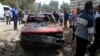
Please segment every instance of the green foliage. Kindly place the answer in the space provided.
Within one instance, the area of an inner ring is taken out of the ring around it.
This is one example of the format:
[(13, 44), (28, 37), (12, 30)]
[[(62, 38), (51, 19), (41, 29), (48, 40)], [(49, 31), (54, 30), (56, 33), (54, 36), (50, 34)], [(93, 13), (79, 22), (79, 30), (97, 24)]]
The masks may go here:
[(67, 11), (70, 11), (70, 5), (67, 3), (62, 3), (60, 7), (60, 10), (62, 13), (65, 8)]
[(50, 11), (57, 11), (58, 10), (59, 2), (57, 1), (50, 1), (49, 6)]
[(59, 4), (58, 1), (50, 1), (50, 3), (48, 4), (43, 4), (42, 6), (42, 10), (43, 12), (47, 12), (58, 11), (63, 12), (65, 8), (69, 13), (70, 9), (70, 5), (67, 3), (63, 2), (60, 6), (59, 8)]
[(0, 0), (0, 3), (7, 5), (10, 5), (11, 3), (11, 1), (9, 0)]
[(22, 9), (26, 9), (24, 8), (28, 7), (29, 4), (34, 4), (32, 3), (36, 1), (34, 0), (0, 0), (0, 3), (7, 5), (11, 5), (10, 6), (14, 5), (14, 4)]
[(43, 4), (42, 7), (41, 7), (43, 12), (48, 12), (49, 10), (49, 6), (47, 4)]
[(58, 10), (59, 2), (57, 1), (50, 1), (50, 3), (48, 4), (44, 4), (40, 7), (42, 7), (42, 11), (44, 12), (48, 12), (57, 11)]

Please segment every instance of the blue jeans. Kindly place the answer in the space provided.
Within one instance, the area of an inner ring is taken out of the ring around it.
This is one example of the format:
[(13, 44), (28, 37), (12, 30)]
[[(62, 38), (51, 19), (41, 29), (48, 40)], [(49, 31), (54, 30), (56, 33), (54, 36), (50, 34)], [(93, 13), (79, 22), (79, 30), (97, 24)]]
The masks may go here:
[(17, 30), (17, 17), (13, 17), (14, 21), (14, 30)]

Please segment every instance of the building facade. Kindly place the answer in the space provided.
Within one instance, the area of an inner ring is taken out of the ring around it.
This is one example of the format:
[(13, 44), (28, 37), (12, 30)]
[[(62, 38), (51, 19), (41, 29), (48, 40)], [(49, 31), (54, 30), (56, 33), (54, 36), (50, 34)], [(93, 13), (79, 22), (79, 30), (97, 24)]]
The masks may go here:
[(70, 6), (71, 4), (71, 9), (74, 8), (79, 7), (77, 8), (83, 9), (86, 2), (87, 1), (93, 1), (93, 6), (96, 7), (99, 3), (100, 5), (100, 0), (69, 0), (71, 1)]

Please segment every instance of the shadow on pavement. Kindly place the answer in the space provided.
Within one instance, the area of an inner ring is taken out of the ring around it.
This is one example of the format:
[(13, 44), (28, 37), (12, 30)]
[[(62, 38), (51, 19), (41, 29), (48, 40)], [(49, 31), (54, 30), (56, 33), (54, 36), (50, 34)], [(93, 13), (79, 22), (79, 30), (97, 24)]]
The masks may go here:
[[(29, 55), (31, 56), (32, 55), (33, 56), (57, 56), (61, 53), (59, 51), (55, 50), (52, 49), (52, 50), (45, 48), (47, 49), (33, 49), (29, 51), (25, 52), (26, 56), (30, 56)], [(31, 54), (31, 55), (30, 55), (30, 54)]]

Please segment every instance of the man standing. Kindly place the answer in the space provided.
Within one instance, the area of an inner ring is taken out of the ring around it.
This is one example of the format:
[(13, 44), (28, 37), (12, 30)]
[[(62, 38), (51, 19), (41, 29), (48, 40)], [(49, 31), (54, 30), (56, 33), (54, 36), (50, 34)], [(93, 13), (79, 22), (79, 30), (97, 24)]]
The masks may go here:
[(59, 17), (60, 24), (63, 28), (63, 24), (64, 19), (63, 15), (64, 17), (63, 13), (61, 13), (60, 12)]
[(89, 2), (86, 2), (84, 9), (84, 10), (77, 18), (76, 25), (77, 23), (76, 33), (75, 31), (76, 37), (76, 44), (77, 48), (76, 46), (76, 52), (75, 56), (84, 56), (85, 54), (86, 48), (89, 43), (90, 42), (91, 42), (93, 38), (94, 28), (93, 29), (94, 23), (93, 15), (92, 8), (93, 10), (93, 5), (92, 1), (87, 1)]
[(24, 18), (24, 14), (22, 10), (18, 13), (19, 19), (19, 24), (22, 24), (22, 19)]
[(55, 17), (56, 22), (58, 22), (59, 16), (56, 12), (55, 10), (53, 13), (54, 19)]
[(14, 30), (17, 30), (17, 25), (18, 15), (18, 11), (16, 7), (14, 7), (12, 8), (12, 12), (14, 23)]
[(92, 46), (90, 48), (90, 56), (96, 56), (96, 51), (99, 47), (100, 49), (100, 5), (97, 6), (97, 11), (95, 17), (95, 34), (96, 32), (94, 42)]
[(67, 22), (69, 18), (69, 15), (65, 9), (64, 12), (64, 29), (67, 28)]
[(10, 25), (11, 15), (11, 13), (9, 9), (7, 8), (6, 7), (4, 14), (4, 15), (6, 19), (6, 24), (9, 25)]
[(72, 40), (75, 40), (75, 36), (76, 24), (76, 19), (79, 14), (78, 12), (78, 8), (74, 8), (72, 12), (72, 17), (71, 21), (73, 32), (73, 36)]

